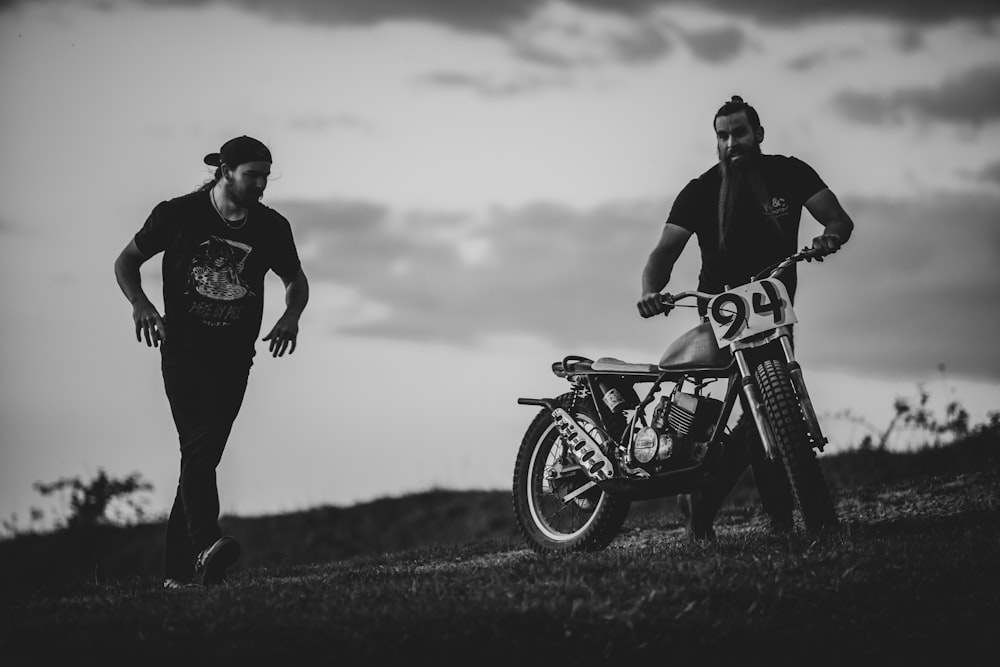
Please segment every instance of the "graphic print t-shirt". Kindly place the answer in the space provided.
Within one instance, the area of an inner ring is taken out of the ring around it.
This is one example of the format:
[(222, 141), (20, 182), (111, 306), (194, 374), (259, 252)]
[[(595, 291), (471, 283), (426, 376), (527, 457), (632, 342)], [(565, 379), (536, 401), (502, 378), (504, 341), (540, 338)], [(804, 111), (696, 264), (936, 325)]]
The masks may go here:
[[(762, 155), (758, 165), (767, 195), (766, 201), (760, 201), (746, 182), (738, 195), (733, 217), (726, 234), (725, 251), (719, 249), (718, 208), (721, 177), (718, 164), (687, 184), (677, 197), (666, 222), (675, 224), (696, 234), (701, 251), (702, 265), (698, 290), (715, 293), (747, 283), (753, 276), (797, 251), (799, 225), (804, 202), (827, 186), (807, 163), (796, 158), (778, 155)], [(781, 278), (793, 298), (797, 280), (794, 266), (784, 272)]]
[(186, 195), (158, 204), (135, 237), (136, 246), (148, 256), (162, 251), (164, 316), (167, 334), (162, 350), (165, 357), (201, 356), (250, 359), (254, 354), (254, 343), (261, 329), (265, 274), (270, 270), (285, 278), (292, 278), (299, 272), (300, 262), (288, 221), (274, 210), (258, 203), (251, 206), (244, 226), (232, 230), (221, 219), (211, 202), (208, 191)]

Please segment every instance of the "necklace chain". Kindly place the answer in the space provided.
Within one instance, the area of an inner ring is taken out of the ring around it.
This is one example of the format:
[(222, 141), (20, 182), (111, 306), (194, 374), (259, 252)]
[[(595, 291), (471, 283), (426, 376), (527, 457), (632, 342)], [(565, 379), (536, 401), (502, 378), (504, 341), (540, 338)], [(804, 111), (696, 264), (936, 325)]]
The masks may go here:
[(213, 207), (220, 218), (227, 227), (232, 230), (238, 230), (245, 226), (248, 219), (249, 212), (249, 208), (246, 208), (241, 220), (237, 221), (230, 221), (224, 217), (216, 202), (214, 195), (214, 187), (210, 192), (210, 197)]

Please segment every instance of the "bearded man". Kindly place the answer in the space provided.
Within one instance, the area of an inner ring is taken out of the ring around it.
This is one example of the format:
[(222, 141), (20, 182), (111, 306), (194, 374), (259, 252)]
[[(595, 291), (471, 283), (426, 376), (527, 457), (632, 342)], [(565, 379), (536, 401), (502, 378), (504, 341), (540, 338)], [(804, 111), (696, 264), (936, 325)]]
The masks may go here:
[[(204, 156), (205, 164), (215, 167), (215, 175), (195, 192), (158, 203), (116, 259), (114, 269), (120, 289), (131, 304), (136, 340), (160, 349), (160, 364), (165, 391), (178, 434), (180, 449), (179, 483), (167, 524), (163, 584), (168, 590), (223, 583), (227, 570), (239, 559), (242, 549), (234, 537), (223, 535), (219, 523), (220, 504), (216, 472), (244, 397), (263, 315), (265, 275), (272, 270), (285, 285), (285, 310), (263, 340), (269, 342), (269, 353), (276, 358), (295, 352), (301, 315), (308, 301), (309, 289), (288, 220), (261, 202), (273, 162), (270, 149), (257, 139), (243, 135), (227, 141), (219, 151)], [(142, 288), (140, 265), (162, 252), (163, 317)]]
[[(746, 283), (755, 275), (797, 251), (799, 226), (803, 206), (825, 229), (812, 240), (812, 247), (828, 254), (837, 251), (850, 237), (855, 225), (832, 192), (812, 167), (795, 157), (762, 154), (761, 147), (765, 133), (757, 111), (738, 96), (734, 96), (716, 112), (713, 123), (717, 143), (718, 163), (695, 179), (691, 180), (676, 197), (659, 239), (642, 272), (642, 295), (636, 307), (645, 318), (662, 312), (660, 294), (668, 284), (674, 266), (692, 233), (697, 235), (701, 256), (698, 290), (715, 294)], [(725, 472), (699, 492), (691, 494), (688, 531), (694, 539), (714, 537), (713, 520), (722, 503), (747, 466), (751, 466), (761, 502), (773, 529), (783, 531), (793, 528), (793, 502), (790, 487), (780, 462), (769, 460), (747, 410), (733, 430), (733, 446), (725, 448)], [(794, 302), (797, 278), (794, 265), (780, 276)]]

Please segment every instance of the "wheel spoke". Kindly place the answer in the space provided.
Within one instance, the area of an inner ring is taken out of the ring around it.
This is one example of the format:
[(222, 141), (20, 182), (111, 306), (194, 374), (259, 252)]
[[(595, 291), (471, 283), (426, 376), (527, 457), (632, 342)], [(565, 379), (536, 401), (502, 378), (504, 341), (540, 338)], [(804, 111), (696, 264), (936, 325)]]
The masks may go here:
[(563, 496), (563, 502), (567, 503), (571, 502), (579, 496), (597, 485), (592, 479), (574, 491)]
[[(542, 552), (593, 550), (605, 547), (617, 533), (628, 511), (629, 501), (610, 496), (592, 481), (577, 462), (569, 458), (550, 411), (542, 410), (535, 418), (524, 437), (515, 466), (514, 489), (514, 509), (519, 528), (532, 547)], [(600, 421), (589, 403), (567, 394), (559, 397), (559, 401), (603, 447), (608, 437), (598, 425)]]

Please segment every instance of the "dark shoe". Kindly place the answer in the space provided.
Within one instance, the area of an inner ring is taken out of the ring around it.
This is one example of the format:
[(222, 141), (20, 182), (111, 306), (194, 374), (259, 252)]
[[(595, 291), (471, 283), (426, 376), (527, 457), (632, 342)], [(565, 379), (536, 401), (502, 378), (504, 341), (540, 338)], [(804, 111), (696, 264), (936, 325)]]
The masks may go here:
[(166, 578), (163, 582), (163, 588), (170, 590), (181, 590), (198, 588), (198, 586), (195, 582), (181, 580), (172, 578)]
[(689, 540), (693, 542), (707, 541), (711, 542), (717, 538), (711, 522), (697, 521), (692, 518), (688, 523), (686, 527), (686, 535)]
[(226, 570), (238, 561), (241, 551), (239, 543), (233, 538), (225, 535), (200, 553), (196, 560), (196, 572), (200, 575), (203, 585), (212, 585), (222, 583), (225, 578)]
[(689, 525), (686, 530), (687, 539), (692, 542), (714, 542), (716, 539), (716, 535), (713, 528), (710, 527), (706, 529), (696, 529)]
[(690, 494), (681, 494), (676, 497), (676, 506), (679, 512), (685, 520), (690, 520), (692, 513), (692, 502)]
[(715, 517), (721, 504), (726, 491), (724, 488), (720, 494), (719, 489), (711, 486), (699, 490), (687, 495), (686, 500), (681, 502), (681, 510), (687, 519), (687, 525), (686, 532), (689, 539), (693, 541), (714, 541), (716, 537), (713, 526)]

